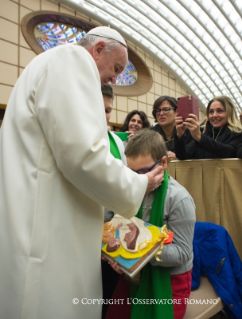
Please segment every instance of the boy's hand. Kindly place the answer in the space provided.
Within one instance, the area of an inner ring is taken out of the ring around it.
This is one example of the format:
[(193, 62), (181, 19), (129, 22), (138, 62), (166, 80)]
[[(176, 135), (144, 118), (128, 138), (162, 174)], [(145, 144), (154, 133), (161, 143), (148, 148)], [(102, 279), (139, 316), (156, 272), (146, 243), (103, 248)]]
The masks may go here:
[(115, 261), (109, 261), (108, 263), (117, 273), (122, 274), (124, 273), (122, 272), (124, 271), (120, 270), (120, 268), (119, 264)]
[(163, 177), (164, 175), (164, 170), (162, 166), (157, 166), (157, 167), (145, 175), (148, 177), (148, 183), (146, 193), (147, 194), (149, 193), (160, 186), (164, 179)]

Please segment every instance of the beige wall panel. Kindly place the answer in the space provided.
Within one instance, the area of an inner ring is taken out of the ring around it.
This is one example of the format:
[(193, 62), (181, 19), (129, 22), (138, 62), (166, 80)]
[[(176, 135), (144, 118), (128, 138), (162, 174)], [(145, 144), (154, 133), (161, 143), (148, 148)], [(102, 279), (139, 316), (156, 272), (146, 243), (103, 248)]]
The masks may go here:
[(60, 11), (61, 13), (65, 13), (71, 15), (75, 15), (75, 11), (63, 5), (60, 5)]
[(142, 50), (136, 49), (136, 52), (139, 56), (140, 57), (144, 60), (142, 61), (145, 61), (145, 56), (144, 52), (140, 51)]
[(116, 109), (117, 107), (117, 98), (118, 97), (114, 96), (113, 104), (113, 108)]
[(6, 105), (8, 101), (13, 88), (13, 87), (2, 85), (0, 83), (0, 104), (4, 104)]
[(12, 22), (6, 20), (2, 18), (0, 18), (0, 38), (14, 43), (17, 44), (18, 44), (18, 25)]
[(154, 68), (153, 65), (153, 61), (150, 57), (146, 55), (146, 64), (147, 64), (149, 68), (153, 69)]
[(20, 47), (20, 66), (22, 67), (26, 67), (36, 55), (32, 50), (30, 50)]
[(168, 77), (174, 80), (175, 80), (174, 76), (172, 74), (168, 73)]
[(161, 83), (161, 73), (156, 71), (154, 71), (154, 81), (158, 83)]
[(180, 84), (176, 81), (175, 82), (175, 88), (177, 92), (181, 92), (181, 88)]
[(6, 19), (10, 20), (16, 23), (18, 23), (18, 4), (15, 3), (11, 1), (7, 0), (0, 0), (0, 6), (1, 8), (0, 12), (0, 16), (5, 18)]
[(32, 12), (32, 11), (21, 6), (20, 7), (20, 24), (21, 22), (23, 17), (29, 13)]
[(144, 95), (138, 96), (138, 101), (141, 102), (146, 103), (146, 94)]
[(169, 85), (168, 76), (167, 76), (163, 74), (162, 75), (162, 85), (168, 87)]
[(175, 83), (174, 79), (173, 79), (169, 77), (169, 88), (175, 90)]
[(45, 10), (56, 11), (58, 12), (59, 10), (58, 5), (59, 4), (55, 3), (45, 0), (41, 0), (41, 10)]
[(117, 96), (117, 104), (116, 108), (119, 110), (126, 111), (127, 113), (127, 106), (128, 102), (127, 101), (127, 97), (119, 96)]
[(128, 113), (134, 110), (137, 110), (138, 108), (138, 102), (130, 99), (128, 99)]
[(152, 112), (153, 110), (153, 106), (149, 105), (147, 105), (147, 115), (148, 117), (152, 117), (153, 118)]
[(24, 70), (25, 69), (20, 67), (19, 70), (19, 75), (21, 75)]
[(161, 96), (162, 94), (162, 89), (161, 84), (156, 83), (154, 84), (155, 90), (155, 94)]
[(5, 63), (1, 63), (0, 61), (0, 83), (4, 84), (15, 85), (16, 80), (17, 82), (18, 72), (18, 68), (17, 66), (13, 66)]
[(96, 26), (100, 26), (103, 25), (99, 22), (93, 19), (88, 20), (90, 21), (90, 24), (92, 24)]
[(116, 122), (120, 124), (124, 124), (123, 123), (127, 115), (127, 113), (125, 112), (117, 111), (117, 121)]
[(129, 47), (133, 50), (135, 51), (135, 45), (129, 41), (126, 41), (126, 42), (128, 46)]
[(149, 117), (148, 118), (148, 119), (150, 123), (150, 124), (152, 127), (155, 122), (154, 118), (152, 117), (153, 118)]
[(176, 98), (176, 94), (175, 90), (169, 89), (169, 96)]
[(143, 112), (147, 113), (146, 106), (146, 104), (144, 103), (138, 102), (138, 109), (139, 111), (143, 111)]
[(163, 94), (161, 95), (165, 95), (169, 96), (169, 89), (168, 88), (164, 86), (163, 88), (162, 86)]
[(20, 0), (20, 5), (22, 5), (26, 7), (31, 10), (35, 11), (40, 10), (40, 0)]
[(178, 98), (182, 96), (182, 94), (181, 93), (176, 91), (176, 98)]
[(29, 45), (26, 41), (21, 31), (20, 32), (20, 45), (24, 47), (32, 50)]
[(149, 68), (149, 70), (153, 80), (154, 80), (154, 70), (151, 68)]
[(153, 93), (149, 93), (148, 91), (147, 96), (147, 104), (153, 105), (154, 101), (155, 101), (154, 94)]
[(117, 123), (117, 111), (116, 110), (112, 110), (111, 115), (110, 122), (115, 123)]
[(187, 93), (183, 87), (181, 92), (182, 94), (183, 95), (187, 95)]
[(82, 14), (78, 12), (76, 12), (76, 17), (86, 22), (90, 21), (89, 20), (87, 17)]
[(153, 83), (151, 88), (149, 92), (151, 93), (155, 93), (154, 87), (154, 83)]
[(160, 74), (162, 70), (160, 65), (155, 62), (154, 63), (154, 70), (159, 72)]
[(199, 110), (199, 121), (202, 122), (202, 121), (206, 116), (207, 115)]
[(0, 61), (5, 62), (11, 63), (12, 64), (17, 65), (18, 61), (18, 46), (7, 42), (2, 40), (0, 40)]
[(166, 75), (168, 78), (168, 73), (163, 67), (162, 69), (162, 74)]

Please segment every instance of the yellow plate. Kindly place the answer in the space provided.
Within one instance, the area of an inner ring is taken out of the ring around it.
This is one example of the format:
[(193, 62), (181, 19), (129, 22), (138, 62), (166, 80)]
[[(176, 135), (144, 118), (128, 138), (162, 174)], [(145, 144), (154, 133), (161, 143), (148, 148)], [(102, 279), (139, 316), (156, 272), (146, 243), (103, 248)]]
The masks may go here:
[[(107, 246), (107, 244), (102, 248), (103, 252), (104, 252), (110, 256), (110, 257), (115, 258), (121, 256), (126, 259), (134, 259), (139, 258), (145, 255), (155, 244), (153, 242), (152, 244), (148, 244), (148, 246), (140, 251), (138, 252), (134, 252), (134, 253), (127, 251), (121, 244), (119, 249), (113, 252), (107, 252), (106, 248)], [(158, 227), (154, 226), (148, 226), (147, 228), (149, 229), (152, 235), (152, 240), (159, 239), (159, 236), (160, 232)]]

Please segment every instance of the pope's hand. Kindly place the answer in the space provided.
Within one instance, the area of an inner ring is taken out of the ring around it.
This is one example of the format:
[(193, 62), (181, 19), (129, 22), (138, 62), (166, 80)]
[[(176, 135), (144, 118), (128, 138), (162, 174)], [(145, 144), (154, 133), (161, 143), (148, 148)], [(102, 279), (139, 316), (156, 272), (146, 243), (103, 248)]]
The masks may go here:
[(148, 183), (147, 187), (146, 194), (150, 193), (151, 191), (159, 187), (163, 181), (164, 180), (163, 175), (164, 177), (164, 170), (162, 166), (157, 166), (157, 167), (145, 175), (148, 177)]

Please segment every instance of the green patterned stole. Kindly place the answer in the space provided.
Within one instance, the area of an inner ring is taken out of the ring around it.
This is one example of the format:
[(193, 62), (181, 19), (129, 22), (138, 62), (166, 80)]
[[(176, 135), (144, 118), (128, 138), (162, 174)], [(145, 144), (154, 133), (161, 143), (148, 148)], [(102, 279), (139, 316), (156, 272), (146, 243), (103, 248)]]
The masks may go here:
[[(131, 309), (131, 319), (149, 319), (147, 318), (156, 319), (173, 319), (174, 317), (173, 311), (170, 269), (166, 267), (157, 266), (155, 267), (148, 263), (141, 271), (140, 285), (138, 286), (132, 283), (131, 286), (130, 294), (132, 298), (136, 298), (139, 300), (143, 299), (154, 300), (154, 304), (136, 304), (136, 299), (133, 299), (135, 303), (131, 301), (132, 308)], [(168, 176), (167, 171), (165, 171), (164, 180), (161, 186), (156, 190), (149, 222), (154, 225), (161, 227), (163, 226), (163, 211), (165, 198), (168, 185)], [(142, 220), (142, 204), (136, 216)]]

